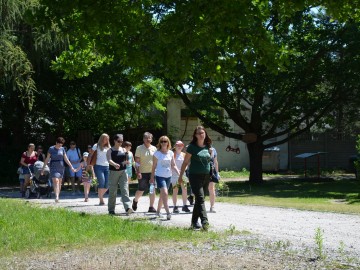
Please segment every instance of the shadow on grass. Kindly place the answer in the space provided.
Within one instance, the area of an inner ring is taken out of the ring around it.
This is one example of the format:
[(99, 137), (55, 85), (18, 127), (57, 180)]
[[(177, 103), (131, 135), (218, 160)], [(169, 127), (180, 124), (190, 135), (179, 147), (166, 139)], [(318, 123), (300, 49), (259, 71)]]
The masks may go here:
[(336, 180), (331, 178), (315, 179), (291, 178), (293, 179), (273, 179), (264, 181), (262, 184), (236, 181), (226, 183), (230, 188), (229, 197), (239, 197), (260, 196), (264, 196), (276, 198), (313, 198), (344, 200), (350, 204), (355, 204), (360, 203), (359, 190), (360, 192), (360, 184), (358, 180), (350, 179), (346, 179)]

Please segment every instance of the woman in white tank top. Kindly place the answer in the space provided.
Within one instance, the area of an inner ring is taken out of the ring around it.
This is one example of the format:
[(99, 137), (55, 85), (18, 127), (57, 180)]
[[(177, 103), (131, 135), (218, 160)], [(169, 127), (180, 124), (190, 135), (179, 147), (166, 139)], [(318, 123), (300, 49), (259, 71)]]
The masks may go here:
[[(181, 186), (182, 192), (182, 196), (183, 204), (182, 211), (187, 212), (191, 212), (186, 204), (187, 200), (187, 182), (189, 181), (184, 181), (184, 179), (180, 186), (178, 182), (178, 178), (179, 176), (175, 173), (173, 173), (172, 176), (171, 181), (173, 190), (173, 194), (172, 196), (174, 208), (173, 209), (173, 213), (179, 213), (179, 210), (177, 204), (177, 199), (179, 188)], [(177, 141), (175, 145), (174, 155), (175, 163), (177, 168), (181, 168), (182, 165), (184, 161), (185, 152), (182, 152), (184, 145), (182, 141)]]

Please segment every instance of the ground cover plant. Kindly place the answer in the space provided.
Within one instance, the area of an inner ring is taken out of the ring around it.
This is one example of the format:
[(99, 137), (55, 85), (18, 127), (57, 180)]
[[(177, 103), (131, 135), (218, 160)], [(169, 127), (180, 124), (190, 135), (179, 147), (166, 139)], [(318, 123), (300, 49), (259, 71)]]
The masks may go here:
[(213, 232), (200, 233), (185, 229), (175, 228), (167, 228), (144, 221), (140, 219), (122, 219), (106, 215), (92, 215), (84, 213), (78, 213), (63, 209), (40, 208), (39, 206), (22, 201), (10, 199), (0, 199), (0, 254), (9, 256), (19, 252), (23, 252), (59, 250), (78, 248), (90, 246), (100, 246), (104, 244), (108, 245), (120, 243), (133, 242), (145, 242), (150, 243), (156, 241), (180, 241), (184, 239), (188, 241), (199, 241), (213, 239), (218, 239), (220, 235)]

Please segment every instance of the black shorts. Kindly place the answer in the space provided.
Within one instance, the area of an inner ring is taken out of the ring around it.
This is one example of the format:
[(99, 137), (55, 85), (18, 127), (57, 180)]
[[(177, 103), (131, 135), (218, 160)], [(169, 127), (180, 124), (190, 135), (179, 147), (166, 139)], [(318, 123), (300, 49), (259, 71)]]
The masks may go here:
[(138, 179), (138, 190), (140, 191), (144, 191), (149, 190), (150, 184), (151, 173), (141, 173), (142, 177), (141, 179)]

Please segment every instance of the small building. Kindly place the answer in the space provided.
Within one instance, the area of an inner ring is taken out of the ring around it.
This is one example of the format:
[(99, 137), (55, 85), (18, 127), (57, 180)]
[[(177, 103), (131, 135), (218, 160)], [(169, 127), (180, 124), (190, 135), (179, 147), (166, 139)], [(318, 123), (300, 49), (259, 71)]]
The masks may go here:
[[(247, 145), (242, 141), (227, 137), (217, 132), (207, 128), (208, 133), (213, 142), (213, 145), (218, 154), (219, 166), (221, 170), (241, 170), (244, 168), (249, 169), (249, 157), (247, 147)], [(186, 106), (180, 98), (173, 98), (168, 101), (167, 108), (167, 133), (173, 142), (177, 140), (182, 140), (187, 145), (192, 139), (193, 132), (197, 125), (201, 125), (200, 120), (194, 115), (191, 112)], [(288, 167), (288, 144), (286, 143), (278, 146), (279, 149), (277, 157), (279, 158), (279, 169), (286, 170)], [(243, 132), (232, 120), (228, 120), (229, 127), (233, 127), (234, 132), (242, 133)], [(269, 168), (272, 170), (273, 161), (267, 159), (266, 155), (263, 160), (264, 164), (264, 169)], [(221, 108), (221, 113), (226, 113)]]

